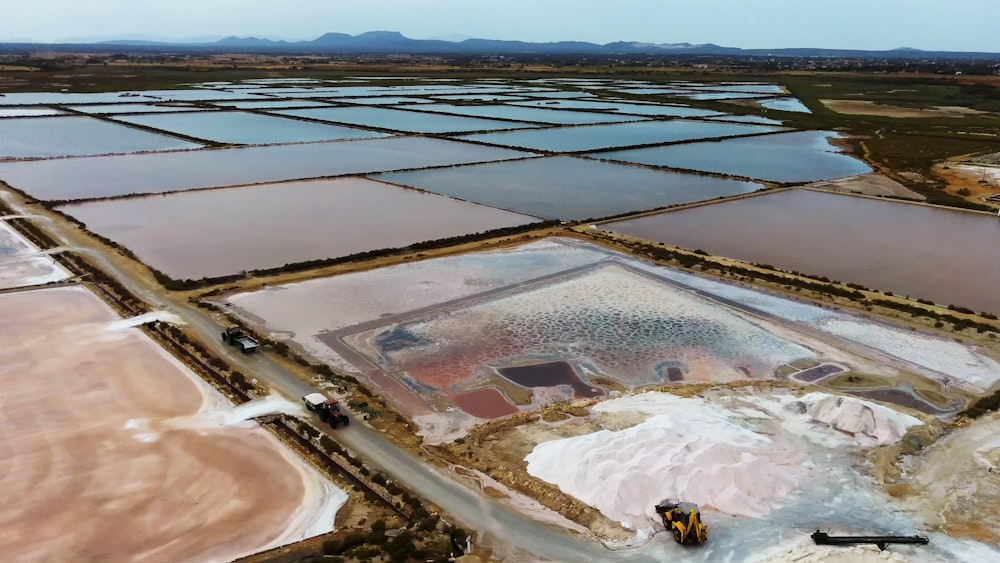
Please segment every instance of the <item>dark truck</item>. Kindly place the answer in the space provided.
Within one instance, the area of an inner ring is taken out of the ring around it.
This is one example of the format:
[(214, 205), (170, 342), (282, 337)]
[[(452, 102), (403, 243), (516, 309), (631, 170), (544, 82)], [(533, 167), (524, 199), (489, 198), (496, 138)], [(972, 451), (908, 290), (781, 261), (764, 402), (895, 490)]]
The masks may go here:
[(246, 354), (254, 352), (259, 346), (259, 342), (251, 337), (245, 334), (242, 330), (234, 326), (226, 328), (221, 334), (223, 341), (235, 347), (239, 348), (242, 352)]
[(311, 393), (302, 398), (303, 402), (309, 411), (318, 412), (321, 421), (329, 423), (332, 428), (337, 428), (341, 423), (345, 426), (349, 426), (349, 418), (341, 411), (337, 402), (320, 393)]

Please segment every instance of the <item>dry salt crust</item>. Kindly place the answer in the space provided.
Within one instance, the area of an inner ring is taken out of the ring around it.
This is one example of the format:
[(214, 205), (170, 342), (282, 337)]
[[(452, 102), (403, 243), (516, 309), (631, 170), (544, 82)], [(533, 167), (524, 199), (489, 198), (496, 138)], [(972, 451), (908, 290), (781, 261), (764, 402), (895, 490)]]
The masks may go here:
[(719, 356), (739, 357), (741, 362), (765, 365), (765, 374), (781, 363), (814, 356), (810, 350), (779, 338), (723, 308), (615, 265), (608, 265), (580, 276), (457, 311), (443, 311), (429, 319), (401, 325), (422, 343), (397, 351), (381, 351), (390, 368), (406, 369), (407, 364), (430, 355), (438, 355), (454, 347), (461, 349), (471, 346), (485, 337), (487, 341), (512, 340), (523, 346), (523, 350), (511, 349), (510, 353), (559, 354), (567, 351), (596, 365), (600, 371), (627, 383), (653, 383), (656, 367), (648, 362), (660, 362), (664, 357), (681, 360), (690, 365), (711, 365), (714, 369), (713, 380), (746, 379), (745, 375)]
[[(316, 338), (317, 334), (422, 308), (604, 260), (610, 256), (639, 269), (739, 303), (790, 322), (807, 324), (812, 328), (904, 360), (919, 374), (978, 393), (1000, 382), (1000, 364), (969, 347), (953, 341), (899, 329), (755, 290), (747, 289), (661, 267), (575, 241), (555, 238), (506, 249), (435, 259), (359, 273), (278, 286), (230, 297), (227, 303), (276, 339), (290, 340), (315, 357), (352, 373), (358, 370)], [(769, 325), (737, 311), (736, 316), (767, 328), (774, 339), (803, 344), (825, 358), (891, 377), (898, 374), (897, 369), (875, 360), (864, 358), (797, 332), (794, 326)], [(458, 410), (426, 416), (417, 421), (426, 440), (433, 441), (456, 439), (480, 421)], [(647, 303), (632, 303), (641, 312)], [(730, 317), (733, 311), (725, 307), (718, 307)], [(360, 333), (357, 342), (369, 347)], [(457, 336), (468, 340), (463, 330)], [(596, 295), (608, 292), (599, 288)]]
[(896, 442), (910, 427), (921, 423), (918, 419), (863, 400), (824, 393), (810, 393), (806, 395), (730, 396), (714, 399), (677, 397), (666, 393), (650, 392), (602, 402), (591, 409), (607, 426), (637, 424), (620, 429), (605, 429), (592, 434), (540, 443), (525, 459), (528, 473), (553, 484), (643, 537), (656, 530), (655, 501), (672, 498), (694, 502), (706, 509), (736, 516), (761, 518), (790, 500), (796, 489), (812, 476), (815, 467), (809, 444), (824, 448), (865, 447)]
[[(690, 367), (688, 379), (720, 381), (747, 379), (737, 365), (749, 366), (754, 374), (770, 374), (778, 365), (797, 359), (814, 357), (813, 351), (770, 332), (765, 323), (754, 324), (727, 309), (610, 263), (575, 277), (461, 309), (433, 312), (428, 319), (361, 332), (347, 337), (345, 341), (391, 373), (409, 373), (414, 370), (435, 373), (435, 381), (453, 381), (449, 386), (473, 380), (476, 365), (497, 365), (525, 357), (561, 357), (568, 354), (599, 372), (632, 386), (658, 382), (657, 365), (667, 357)], [(426, 443), (440, 443), (458, 438), (482, 421), (456, 408), (414, 418)], [(382, 350), (375, 344), (382, 335), (402, 330), (421, 343), (397, 350)], [(531, 407), (565, 398), (560, 393), (535, 393)], [(441, 369), (434, 372), (436, 363), (441, 363)]]
[(260, 322), (272, 337), (292, 340), (313, 355), (352, 371), (353, 367), (313, 335), (467, 296), (598, 261), (607, 256), (599, 251), (571, 247), (551, 241), (541, 241), (509, 249), (435, 259), (374, 270), (269, 287), (259, 291), (231, 296), (226, 302), (249, 318)]
[(648, 264), (639, 264), (638, 267), (714, 295), (741, 303), (766, 313), (792, 321), (809, 323), (813, 328), (885, 353), (929, 370), (925, 375), (940, 381), (942, 374), (958, 380), (954, 382), (972, 392), (981, 394), (1000, 382), (1000, 363), (977, 352), (976, 347), (964, 345), (955, 341), (901, 329), (764, 293)]
[(746, 563), (880, 563), (886, 561), (922, 563), (982, 563), (1000, 560), (1000, 552), (988, 545), (969, 540), (958, 540), (943, 534), (929, 534), (930, 546), (890, 545), (886, 551), (879, 551), (877, 546), (867, 545), (848, 547), (820, 546), (814, 544), (809, 535), (804, 534), (764, 553), (749, 557)]
[(982, 166), (962, 164), (954, 167), (955, 168), (970, 175), (984, 176), (994, 183), (1000, 182), (1000, 167), (990, 166)]
[(0, 219), (0, 289), (5, 289), (26, 286), (39, 285), (68, 279), (71, 275), (62, 268), (56, 264), (54, 260), (45, 254), (4, 221)]

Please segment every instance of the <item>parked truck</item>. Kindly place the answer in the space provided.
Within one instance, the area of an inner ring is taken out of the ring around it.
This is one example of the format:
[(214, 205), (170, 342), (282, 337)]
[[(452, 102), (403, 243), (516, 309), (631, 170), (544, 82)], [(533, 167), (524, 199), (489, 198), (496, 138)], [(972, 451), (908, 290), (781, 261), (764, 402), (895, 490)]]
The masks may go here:
[(341, 423), (345, 426), (349, 425), (349, 418), (341, 411), (337, 402), (320, 393), (311, 393), (302, 398), (303, 402), (308, 410), (318, 413), (321, 421), (329, 423), (332, 428), (337, 428)]
[(259, 342), (246, 334), (240, 329), (234, 326), (229, 326), (221, 334), (223, 341), (235, 347), (239, 348), (242, 352), (246, 354), (254, 352), (259, 346)]

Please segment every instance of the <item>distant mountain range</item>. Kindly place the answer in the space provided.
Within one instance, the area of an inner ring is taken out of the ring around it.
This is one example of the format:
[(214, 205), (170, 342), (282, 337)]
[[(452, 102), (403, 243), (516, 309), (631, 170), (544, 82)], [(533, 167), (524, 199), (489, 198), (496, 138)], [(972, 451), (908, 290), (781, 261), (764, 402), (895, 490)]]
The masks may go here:
[[(745, 49), (708, 44), (631, 42), (621, 41), (604, 44), (577, 41), (537, 42), (479, 39), (465, 39), (457, 42), (438, 39), (412, 39), (394, 31), (371, 31), (354, 36), (342, 33), (327, 33), (313, 40), (303, 41), (288, 41), (251, 37), (228, 37), (214, 41), (172, 41), (121, 39), (88, 43), (104, 47), (119, 47), (135, 49), (197, 49), (219, 51), (260, 52), (357, 53), (444, 54), (484, 54), (507, 55), (542, 54), (589, 55), (697, 55), (772, 56), (844, 58), (862, 57), (885, 58), (1000, 58), (1000, 53), (943, 52), (904, 48), (885, 51), (813, 48)], [(74, 42), (60, 44), (67, 47)]]

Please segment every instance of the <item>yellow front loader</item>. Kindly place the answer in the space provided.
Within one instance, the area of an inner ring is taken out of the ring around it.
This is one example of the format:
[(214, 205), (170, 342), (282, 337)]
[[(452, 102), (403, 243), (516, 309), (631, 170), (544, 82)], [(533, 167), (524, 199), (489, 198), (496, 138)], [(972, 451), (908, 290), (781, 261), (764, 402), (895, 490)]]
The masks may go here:
[(670, 502), (664, 501), (655, 507), (656, 512), (660, 515), (662, 523), (667, 530), (671, 531), (676, 542), (683, 545), (697, 545), (706, 542), (708, 538), (708, 526), (702, 523), (699, 507), (695, 503), (685, 502)]

